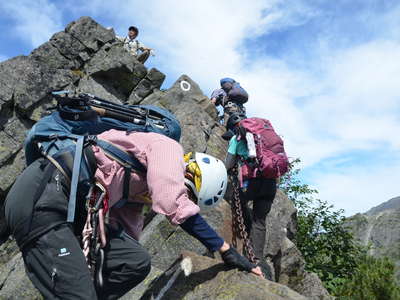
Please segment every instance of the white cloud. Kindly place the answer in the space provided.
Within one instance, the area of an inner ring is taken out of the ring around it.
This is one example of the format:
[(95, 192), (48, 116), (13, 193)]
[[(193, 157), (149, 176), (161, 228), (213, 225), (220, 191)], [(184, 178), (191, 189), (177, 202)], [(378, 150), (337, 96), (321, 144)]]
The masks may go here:
[(368, 164), (358, 167), (353, 167), (343, 168), (339, 171), (327, 173), (315, 173), (313, 183), (318, 189), (320, 198), (334, 204), (336, 209), (341, 208), (345, 210), (345, 216), (353, 215), (359, 212), (365, 212), (371, 208), (380, 204), (392, 198), (400, 195), (398, 186), (399, 182), (400, 158), (392, 160), (391, 165), (379, 166), (375, 165), (369, 166)]
[(0, 53), (0, 62), (2, 62), (8, 59), (8, 57), (4, 55), (1, 55)]
[(16, 35), (25, 42), (30, 44), (32, 47), (36, 47), (48, 40), (54, 33), (60, 31), (62, 28), (62, 15), (60, 9), (56, 7), (56, 5), (50, 1), (46, 0), (31, 1), (25, 0), (17, 0), (15, 1), (4, 1), (0, 2), (0, 8), (4, 17), (9, 18), (14, 21), (10, 25), (8, 34), (15, 36)]

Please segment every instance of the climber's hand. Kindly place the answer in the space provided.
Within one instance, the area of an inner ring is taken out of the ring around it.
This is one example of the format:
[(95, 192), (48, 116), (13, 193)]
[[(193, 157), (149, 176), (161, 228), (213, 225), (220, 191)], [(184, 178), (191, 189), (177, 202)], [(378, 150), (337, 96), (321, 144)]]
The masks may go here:
[(258, 275), (259, 271), (260, 271), (261, 274), (261, 270), (258, 270), (257, 271), (257, 267), (253, 264), (246, 258), (238, 253), (236, 249), (234, 247), (230, 246), (228, 250), (222, 252), (221, 255), (222, 258), (225, 263), (226, 264), (231, 267), (235, 267), (249, 272), (253, 272), (254, 274)]
[(258, 266), (254, 268), (251, 270), (252, 273), (260, 277), (265, 278), (260, 267)]

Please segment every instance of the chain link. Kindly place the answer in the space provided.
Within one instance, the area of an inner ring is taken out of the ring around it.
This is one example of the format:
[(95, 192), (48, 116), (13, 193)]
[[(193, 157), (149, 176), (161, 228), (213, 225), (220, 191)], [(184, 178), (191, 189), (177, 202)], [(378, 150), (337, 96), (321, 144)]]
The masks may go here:
[(244, 253), (252, 263), (258, 263), (256, 258), (248, 235), (246, 229), (244, 222), (243, 213), (241, 205), (239, 190), (238, 171), (237, 164), (232, 170), (230, 175), (233, 189), (233, 195), (231, 203), (232, 217), (232, 244), (236, 249), (237, 245), (237, 238), (242, 239), (244, 243), (243, 247)]

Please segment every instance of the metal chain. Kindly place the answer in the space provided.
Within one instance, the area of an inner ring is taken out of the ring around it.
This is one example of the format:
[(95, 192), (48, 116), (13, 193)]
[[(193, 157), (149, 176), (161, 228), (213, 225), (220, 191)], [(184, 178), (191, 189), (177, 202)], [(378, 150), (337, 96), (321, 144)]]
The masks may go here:
[(231, 176), (231, 180), (233, 188), (233, 194), (231, 206), (232, 212), (232, 234), (233, 232), (232, 240), (232, 244), (235, 248), (237, 245), (237, 237), (243, 240), (244, 244), (244, 253), (252, 263), (257, 263), (257, 260), (255, 256), (253, 248), (250, 242), (249, 236), (248, 236), (244, 222), (243, 213), (240, 200), (239, 190), (238, 171), (238, 167), (236, 166), (232, 169)]

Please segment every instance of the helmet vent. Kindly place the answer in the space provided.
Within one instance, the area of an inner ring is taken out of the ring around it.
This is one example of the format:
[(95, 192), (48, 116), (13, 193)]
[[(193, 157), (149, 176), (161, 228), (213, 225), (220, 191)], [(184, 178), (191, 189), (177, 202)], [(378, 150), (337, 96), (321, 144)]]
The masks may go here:
[(213, 199), (209, 199), (205, 201), (204, 200), (204, 204), (208, 206), (211, 206), (213, 203)]

